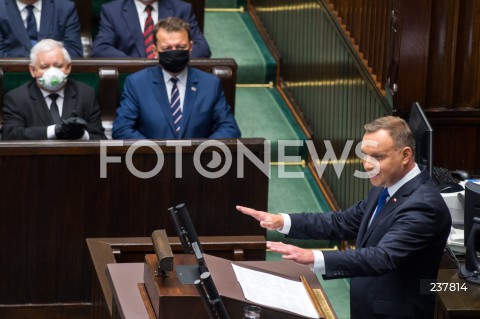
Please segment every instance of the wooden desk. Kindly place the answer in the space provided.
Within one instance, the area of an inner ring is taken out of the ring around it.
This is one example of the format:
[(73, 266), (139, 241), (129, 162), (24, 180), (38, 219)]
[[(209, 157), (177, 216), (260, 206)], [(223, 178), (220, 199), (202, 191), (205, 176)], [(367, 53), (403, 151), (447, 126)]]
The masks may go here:
[[(125, 263), (121, 264), (111, 264), (107, 265), (107, 275), (112, 285), (114, 301), (113, 310), (113, 318), (144, 319), (151, 318), (140, 293), (138, 286), (143, 280), (143, 263)], [(231, 319), (243, 319), (243, 314), (242, 309), (245, 304), (253, 304), (244, 299), (241, 289), (236, 281), (232, 268), (225, 268), (225, 263), (218, 258), (210, 255), (205, 255), (206, 261), (213, 278)], [(251, 261), (249, 262), (236, 262), (239, 264), (248, 266), (267, 271), (291, 276), (296, 278), (300, 275), (305, 275), (312, 288), (322, 290), (325, 297), (325, 295), (316, 276), (310, 271), (308, 267), (289, 261), (276, 262), (260, 261)], [(262, 319), (281, 319), (304, 318), (288, 312), (269, 309), (262, 307)], [(324, 302), (325, 318), (333, 319), (337, 318), (326, 296)]]
[[(104, 319), (119, 318), (114, 308), (113, 295), (110, 283), (106, 273), (107, 264), (117, 263), (120, 264), (143, 263), (146, 254), (154, 254), (151, 238), (147, 237), (140, 238), (87, 238), (86, 240), (93, 268), (91, 281), (92, 299), (92, 318), (97, 319)], [(206, 253), (221, 257), (226, 259), (238, 261), (243, 260), (257, 261), (265, 260), (266, 242), (264, 236), (198, 236), (203, 248)], [(174, 253), (183, 253), (183, 249), (177, 237), (169, 237), (169, 242)], [(141, 279), (138, 283), (143, 282), (143, 276)], [(133, 290), (138, 291), (137, 287)], [(141, 274), (143, 274), (143, 265)]]
[(442, 283), (460, 283), (460, 287), (464, 283), (466, 283), (467, 291), (461, 290), (457, 292), (438, 292), (436, 296), (436, 308), (435, 319), (447, 319), (480, 318), (480, 286), (469, 283), (458, 277), (457, 269), (440, 269), (438, 276), (437, 282)]
[(143, 282), (144, 263), (116, 263), (114, 264), (108, 264), (106, 272), (112, 288), (114, 302), (113, 307), (112, 318), (145, 319), (150, 318), (141, 296), (138, 284)]

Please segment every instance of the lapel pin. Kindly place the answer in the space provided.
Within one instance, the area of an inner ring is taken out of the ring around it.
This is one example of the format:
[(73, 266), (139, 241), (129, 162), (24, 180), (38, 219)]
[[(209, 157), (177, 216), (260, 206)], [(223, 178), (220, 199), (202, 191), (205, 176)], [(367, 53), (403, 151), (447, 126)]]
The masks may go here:
[(397, 199), (395, 198), (393, 198), (393, 202), (397, 202)]
[(191, 87), (191, 91), (195, 91), (193, 92), (197, 91), (197, 88), (196, 87)]

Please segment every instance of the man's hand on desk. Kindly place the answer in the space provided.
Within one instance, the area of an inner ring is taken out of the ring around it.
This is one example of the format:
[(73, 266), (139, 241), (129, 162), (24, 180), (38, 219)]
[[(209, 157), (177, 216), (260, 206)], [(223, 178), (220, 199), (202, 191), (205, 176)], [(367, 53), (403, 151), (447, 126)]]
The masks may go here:
[(260, 226), (267, 229), (272, 230), (277, 230), (283, 228), (284, 224), (283, 216), (279, 214), (278, 215), (269, 213), (268, 212), (258, 211), (254, 209), (241, 206), (236, 206), (236, 209), (242, 213), (253, 217), (260, 222)]
[(282, 254), (282, 258), (287, 260), (291, 260), (304, 265), (310, 265), (314, 263), (314, 255), (312, 251), (305, 249), (292, 245), (279, 242), (275, 242), (267, 241), (267, 248), (274, 252)]

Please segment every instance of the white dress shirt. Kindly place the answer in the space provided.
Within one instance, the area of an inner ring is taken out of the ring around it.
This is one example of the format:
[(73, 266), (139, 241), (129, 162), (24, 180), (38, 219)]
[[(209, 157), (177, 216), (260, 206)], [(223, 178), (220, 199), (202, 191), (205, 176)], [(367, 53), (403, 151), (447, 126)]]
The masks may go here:
[[(148, 14), (145, 10), (147, 6), (138, 0), (134, 1), (137, 11), (137, 12), (139, 19), (142, 32), (144, 32), (145, 23), (148, 16)], [(149, 4), (152, 6), (153, 10), (151, 11), (151, 15), (153, 22), (154, 26), (158, 21), (158, 3), (156, 0), (156, 2)], [(84, 1), (88, 1), (86, 0), (81, 0)]]
[[(177, 83), (177, 87), (179, 91), (180, 97), (180, 104), (182, 112), (183, 112), (183, 108), (185, 97), (186, 88), (187, 82), (188, 68), (185, 68), (184, 70), (179, 73), (176, 77), (178, 79)], [(171, 94), (172, 92), (173, 82), (169, 80), (171, 80), (172, 76), (171, 74), (164, 70), (163, 71), (164, 80), (168, 96), (168, 100), (171, 102)]]
[[(31, 5), (33, 5), (34, 9), (33, 8), (33, 13), (35, 17), (37, 27), (37, 31), (39, 31), (40, 25), (42, 6), (42, 1), (38, 1)], [(16, 0), (17, 5), (23, 21), (24, 23), (25, 28), (27, 28), (27, 21), (28, 11), (26, 8), (27, 6), (28, 5), (18, 0)]]

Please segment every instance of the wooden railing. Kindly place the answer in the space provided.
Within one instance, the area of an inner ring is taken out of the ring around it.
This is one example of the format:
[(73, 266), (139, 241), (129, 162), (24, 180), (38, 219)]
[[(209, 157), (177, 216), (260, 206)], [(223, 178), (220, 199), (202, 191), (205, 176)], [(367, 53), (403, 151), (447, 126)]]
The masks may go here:
[[(303, 0), (291, 1), (251, 0), (251, 12), (265, 29), (268, 36), (278, 49), (280, 60), (279, 82), (285, 81), (284, 89), (291, 93), (291, 98), (298, 106), (298, 112), (310, 127), (316, 140), (348, 138), (357, 139), (361, 137), (361, 122), (383, 114), (393, 114), (408, 119), (412, 104), (418, 101), (425, 111), (434, 129), (434, 165), (450, 169), (463, 168), (476, 175), (480, 174), (480, 144), (476, 141), (480, 133), (480, 28), (480, 7), (475, 0)], [(337, 187), (327, 173), (328, 183), (342, 205), (350, 202), (345, 189)]]
[(385, 80), (389, 63), (388, 56), (388, 51), (390, 36), (390, 29), (392, 0), (325, 0), (333, 14), (337, 17), (337, 21), (342, 27), (354, 45), (360, 56), (369, 69), (370, 72), (379, 86), (384, 90), (386, 81)]
[[(358, 51), (362, 54), (383, 87), (387, 85), (386, 93), (390, 96), (395, 113), (405, 118), (409, 116), (411, 106), (414, 101), (418, 101), (424, 109), (434, 129), (434, 164), (452, 169), (464, 168), (475, 174), (480, 174), (480, 146), (476, 139), (480, 132), (480, 32), (480, 8), (478, 1), (470, 0), (461, 1), (451, 0), (387, 0), (326, 0), (330, 5), (330, 9), (338, 15), (338, 19), (347, 34), (358, 47)], [(388, 50), (384, 47), (385, 41), (382, 35), (387, 35), (390, 30), (390, 35)]]
[[(294, 108), (309, 126), (310, 135), (315, 143), (320, 162), (326, 153), (326, 148), (331, 144), (338, 160), (331, 160), (322, 175), (340, 206), (346, 207), (365, 196), (370, 186), (367, 180), (353, 177), (355, 170), (363, 171), (362, 163), (355, 154), (354, 147), (360, 140), (363, 134), (363, 125), (376, 117), (390, 114), (392, 110), (379, 87), (352, 43), (338, 23), (338, 19), (329, 9), (325, 1), (257, 0), (252, 0), (250, 4), (250, 12), (257, 26), (264, 28), (263, 33), (277, 46), (281, 63), (279, 78), (279, 88), (292, 102)], [(340, 159), (348, 140), (354, 141), (347, 158)], [(339, 177), (334, 168), (344, 164)]]

